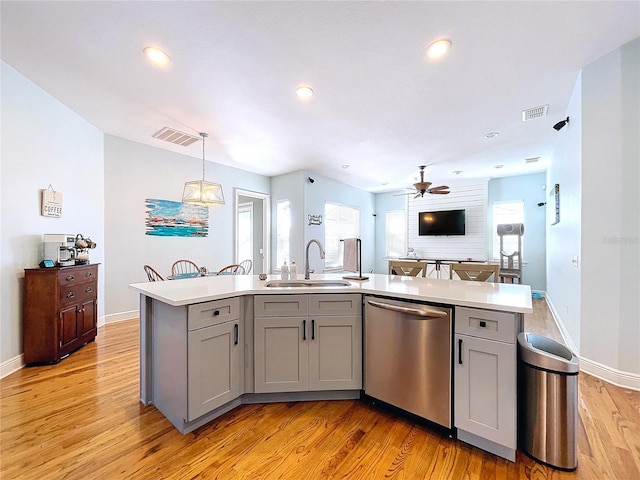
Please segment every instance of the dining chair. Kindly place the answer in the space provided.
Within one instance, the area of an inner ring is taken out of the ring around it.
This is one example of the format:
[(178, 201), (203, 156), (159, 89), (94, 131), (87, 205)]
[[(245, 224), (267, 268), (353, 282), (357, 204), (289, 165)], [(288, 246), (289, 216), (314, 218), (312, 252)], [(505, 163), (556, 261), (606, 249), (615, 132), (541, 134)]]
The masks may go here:
[(164, 278), (152, 267), (148, 265), (144, 265), (143, 267), (145, 272), (147, 275), (149, 281), (164, 281)]
[(237, 264), (244, 269), (244, 274), (249, 274), (252, 268), (252, 260), (248, 259), (247, 259)]
[[(487, 281), (498, 282), (499, 271), (500, 267), (499, 265), (484, 264), (466, 263), (450, 263), (450, 279), (454, 279), (454, 273), (458, 276), (460, 280), (471, 281)], [(494, 279), (490, 280), (491, 276)]]
[(410, 261), (397, 261), (393, 260), (388, 262), (389, 269), (388, 271), (389, 275), (418, 276), (424, 277), (426, 273), (427, 262)]
[(172, 276), (189, 273), (200, 273), (200, 270), (197, 264), (189, 260), (179, 260), (174, 262), (171, 268)]
[(241, 265), (237, 264), (231, 264), (219, 270), (217, 274), (220, 275), (243, 275), (245, 272), (244, 268)]

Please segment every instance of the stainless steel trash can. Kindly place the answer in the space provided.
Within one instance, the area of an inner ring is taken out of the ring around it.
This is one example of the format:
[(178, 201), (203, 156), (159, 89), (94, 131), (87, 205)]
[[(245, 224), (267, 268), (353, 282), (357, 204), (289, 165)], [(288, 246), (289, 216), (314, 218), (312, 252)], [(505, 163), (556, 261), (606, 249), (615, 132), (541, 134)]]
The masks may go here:
[(523, 332), (518, 335), (519, 367), (519, 383), (518, 387), (519, 409), (519, 447), (531, 457), (545, 464), (558, 469), (571, 471), (577, 469), (577, 423), (578, 417), (577, 402), (579, 365), (578, 360), (571, 351), (559, 343), (540, 335)]

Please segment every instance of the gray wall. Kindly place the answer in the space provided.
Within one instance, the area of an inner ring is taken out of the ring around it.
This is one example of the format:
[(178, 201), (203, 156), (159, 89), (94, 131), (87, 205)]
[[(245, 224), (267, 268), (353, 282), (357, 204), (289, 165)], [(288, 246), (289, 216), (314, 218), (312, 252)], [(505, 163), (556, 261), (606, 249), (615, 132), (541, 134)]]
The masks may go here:
[[(368, 272), (374, 269), (375, 261), (375, 218), (373, 214), (375, 210), (375, 195), (373, 194), (318, 175), (312, 175), (315, 181), (313, 184), (304, 182), (305, 199), (304, 226), (304, 245), (312, 238), (319, 239), (324, 246), (324, 217), (325, 203), (329, 202), (359, 208), (360, 212), (360, 234), (362, 249), (362, 272)], [(323, 225), (308, 225), (307, 214), (323, 214)], [(310, 264), (322, 266), (322, 262), (319, 257), (318, 250), (314, 245), (310, 251)], [(318, 272), (322, 272), (320, 268), (312, 266)]]
[[(613, 381), (640, 386), (640, 311), (638, 290), (640, 266), (639, 160), (640, 156), (639, 133), (640, 38), (586, 66), (582, 71), (566, 114), (570, 117), (570, 123), (559, 132), (548, 174), (548, 185), (560, 184), (560, 223), (549, 227), (547, 236), (548, 296), (552, 308), (569, 340), (582, 357), (581, 368)], [(571, 263), (574, 256), (578, 258), (577, 265)]]
[[(154, 267), (164, 276), (170, 274), (171, 266), (175, 260), (187, 258), (211, 270), (216, 270), (235, 261), (235, 236), (234, 187), (268, 194), (270, 178), (222, 165), (211, 163), (206, 170), (206, 180), (222, 183), (226, 205), (209, 207), (209, 236), (204, 238), (163, 237), (145, 235), (146, 208), (144, 199), (151, 198), (176, 201), (181, 201), (184, 182), (198, 177), (201, 173), (201, 159), (175, 153), (133, 142), (117, 137), (105, 135), (105, 169), (104, 174), (105, 196), (105, 258), (107, 265), (106, 287), (108, 294), (106, 301), (106, 312), (108, 321), (137, 315), (138, 295), (127, 287), (129, 283), (147, 281), (142, 265), (148, 264)], [(200, 151), (197, 143), (189, 147), (197, 157)]]
[(588, 359), (624, 371), (640, 374), (640, 196), (638, 186), (640, 182), (640, 39), (636, 39), (584, 68), (582, 75), (582, 185), (581, 278), (581, 323), (580, 342), (581, 354)]
[(524, 216), (525, 234), (523, 238), (524, 263), (522, 283), (530, 285), (533, 290), (546, 290), (546, 208), (552, 208), (550, 203), (546, 207), (537, 207), (538, 203), (547, 201), (547, 192), (541, 188), (546, 186), (546, 173), (491, 179), (489, 183), (487, 222), (487, 235), (489, 258), (493, 258), (493, 210), (492, 206), (493, 202), (522, 200), (524, 205)]
[[(99, 271), (98, 285), (99, 289), (98, 314), (101, 320), (104, 314), (105, 270), (104, 257), (105, 247), (103, 218), (104, 204), (103, 177), (103, 137), (102, 133), (5, 63), (1, 63), (1, 102), (2, 106), (1, 127), (1, 180), (0, 203), (1, 214), (0, 281), (0, 363), (3, 374), (20, 367), (19, 356), (22, 352), (22, 308), (24, 268), (37, 267), (42, 258), (42, 235), (46, 233), (64, 233), (89, 235), (98, 247), (90, 252), (91, 262), (103, 263)], [(63, 213), (61, 219), (40, 216), (41, 190), (50, 186), (63, 194)]]
[[(373, 194), (327, 178), (304, 171), (299, 171), (271, 178), (272, 220), (272, 257), (275, 263), (276, 253), (276, 201), (288, 198), (291, 202), (291, 213), (292, 217), (289, 262), (295, 260), (301, 274), (304, 270), (305, 247), (308, 241), (315, 238), (324, 245), (324, 210), (326, 202), (358, 207), (360, 211), (362, 250), (362, 268), (364, 273), (374, 268), (375, 246), (375, 225), (373, 216), (375, 199)], [(320, 257), (318, 249), (312, 245), (309, 258), (311, 268), (317, 273), (323, 273), (324, 262)], [(323, 215), (323, 225), (308, 225), (308, 214)], [(313, 177), (314, 183), (308, 183), (308, 176)], [(279, 269), (280, 265), (273, 264), (271, 269)]]

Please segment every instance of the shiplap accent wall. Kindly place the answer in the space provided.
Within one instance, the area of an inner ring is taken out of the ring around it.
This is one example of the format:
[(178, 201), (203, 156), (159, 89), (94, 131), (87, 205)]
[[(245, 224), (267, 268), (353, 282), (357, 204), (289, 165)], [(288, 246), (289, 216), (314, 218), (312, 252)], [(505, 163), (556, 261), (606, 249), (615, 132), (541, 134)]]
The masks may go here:
[[(437, 259), (466, 260), (470, 258), (474, 260), (487, 261), (487, 232), (488, 184), (488, 179), (477, 179), (463, 182), (447, 182), (452, 192), (447, 195), (433, 195), (425, 194), (424, 197), (415, 199), (410, 195), (407, 204), (408, 247), (413, 247), (418, 258)], [(453, 210), (454, 209), (465, 209), (466, 219), (466, 232), (464, 236), (418, 236), (418, 213), (426, 211)]]

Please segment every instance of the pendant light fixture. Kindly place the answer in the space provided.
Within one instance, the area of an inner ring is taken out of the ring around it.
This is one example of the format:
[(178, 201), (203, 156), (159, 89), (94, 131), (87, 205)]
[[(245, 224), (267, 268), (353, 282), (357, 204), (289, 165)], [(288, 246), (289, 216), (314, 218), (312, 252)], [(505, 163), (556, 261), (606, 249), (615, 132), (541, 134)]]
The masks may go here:
[(220, 184), (205, 181), (205, 140), (208, 134), (204, 133), (200, 133), (203, 143), (202, 174), (202, 180), (189, 181), (185, 183), (183, 194), (182, 202), (195, 205), (204, 206), (225, 205), (222, 187)]

